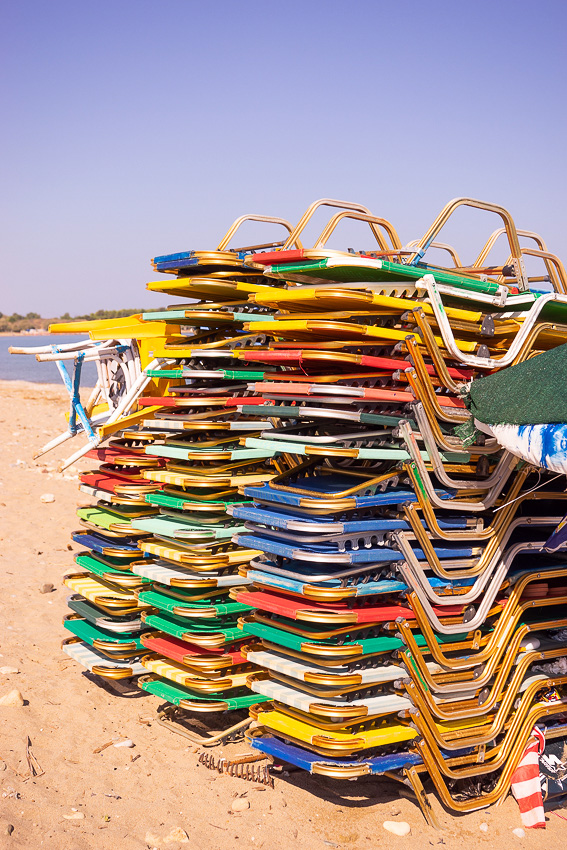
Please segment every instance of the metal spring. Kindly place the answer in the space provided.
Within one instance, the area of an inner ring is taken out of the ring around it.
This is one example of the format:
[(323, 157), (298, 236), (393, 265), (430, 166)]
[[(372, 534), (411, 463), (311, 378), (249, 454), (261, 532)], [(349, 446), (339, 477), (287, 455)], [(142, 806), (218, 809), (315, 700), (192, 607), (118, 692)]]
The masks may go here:
[[(238, 759), (233, 760), (222, 757), (217, 760), (212, 753), (202, 752), (199, 756), (198, 761), (208, 769), (234, 777), (240, 778), (246, 781), (253, 782), (272, 788), (274, 787), (274, 780), (269, 771), (269, 765), (265, 765), (259, 766), (247, 760), (245, 761)], [(265, 756), (252, 754), (251, 756), (245, 757), (255, 761), (265, 758)]]

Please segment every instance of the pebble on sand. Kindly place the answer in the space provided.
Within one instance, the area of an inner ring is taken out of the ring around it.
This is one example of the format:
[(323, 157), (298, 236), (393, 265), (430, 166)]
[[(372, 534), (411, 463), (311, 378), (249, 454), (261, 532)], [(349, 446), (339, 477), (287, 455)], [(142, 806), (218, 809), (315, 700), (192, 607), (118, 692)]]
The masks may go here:
[(231, 810), (234, 812), (241, 812), (246, 810), (250, 808), (250, 803), (248, 800), (239, 797), (234, 800), (231, 805)]
[(399, 821), (385, 821), (383, 824), (384, 829), (385, 829), (389, 832), (399, 836), (404, 836), (410, 834), (411, 830), (410, 826), (407, 822)]
[(173, 843), (189, 843), (189, 837), (187, 833), (182, 828), (178, 827), (173, 827), (168, 834), (164, 837), (163, 842), (164, 844)]
[(55, 502), (55, 497), (53, 494), (49, 493), (45, 493), (40, 496), (40, 501), (43, 503), (51, 503)]
[(519, 838), (524, 838), (526, 834), (523, 828), (516, 828), (512, 830), (512, 833)]
[(56, 589), (52, 583), (45, 583), (39, 587), (39, 592), (42, 594), (50, 593)]
[(131, 739), (127, 738), (116, 742), (112, 745), (116, 748), (124, 747), (127, 748), (133, 748), (135, 745), (133, 741)]
[(6, 666), (2, 666), (1, 668), (0, 666), (0, 674), (5, 675), (17, 674), (20, 673), (19, 669), (15, 667)]
[(156, 847), (177, 843), (182, 844), (189, 843), (189, 835), (180, 827), (173, 827), (165, 836), (161, 837), (156, 834), (149, 831), (146, 833), (145, 840), (146, 844)]
[(0, 697), (0, 706), (23, 706), (25, 703), (24, 699), (21, 693), (18, 689), (12, 689)]
[(63, 818), (67, 820), (81, 820), (85, 818), (85, 817), (84, 813), (80, 812), (74, 812), (70, 814), (65, 814), (64, 813)]

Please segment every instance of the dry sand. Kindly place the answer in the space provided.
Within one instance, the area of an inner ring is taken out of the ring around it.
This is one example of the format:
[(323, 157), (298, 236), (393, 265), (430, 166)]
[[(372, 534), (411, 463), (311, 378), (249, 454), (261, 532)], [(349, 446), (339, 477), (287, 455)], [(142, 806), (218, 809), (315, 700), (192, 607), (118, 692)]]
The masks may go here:
[[(125, 850), (156, 847), (183, 848), (179, 841), (166, 844), (162, 840), (176, 826), (186, 831), (191, 845), (199, 850), (228, 850), (236, 845), (247, 848), (295, 848), (299, 842), (304, 850), (383, 848), (403, 848), (440, 845), (461, 850), (481, 846), (503, 849), (511, 844), (548, 850), (564, 850), (567, 843), (567, 811), (548, 814), (547, 830), (530, 831), (520, 840), (511, 831), (521, 825), (517, 804), (509, 796), (502, 806), (454, 818), (444, 811), (432, 795), (432, 802), (445, 829), (440, 833), (427, 826), (413, 800), (399, 796), (400, 785), (375, 779), (344, 781), (309, 776), (299, 770), (276, 777), (274, 790), (212, 772), (198, 764), (194, 746), (148, 720), (161, 702), (157, 698), (121, 684), (102, 686), (60, 651), (67, 592), (61, 577), (73, 568), (73, 547), (69, 544), (77, 502), (84, 503), (77, 490), (76, 472), (56, 473), (57, 461), (71, 452), (69, 445), (35, 462), (31, 459), (37, 448), (64, 428), (65, 392), (57, 386), (0, 381), (0, 438), (2, 449), (0, 491), (1, 621), (0, 666), (17, 667), (19, 674), (0, 674), (0, 696), (16, 687), (28, 703), (22, 707), (0, 707), (0, 850), (43, 847), (67, 850)], [(411, 835), (402, 839), (391, 835), (381, 825), (386, 820), (406, 820), (411, 826)], [(97, 755), (93, 751), (116, 736), (130, 737), (136, 745), (131, 749), (109, 747)], [(44, 775), (29, 777), (26, 749), (27, 737)], [(241, 813), (230, 813), (234, 797), (245, 794), (251, 808)], [(225, 753), (235, 754), (248, 750), (243, 742), (224, 747)], [(56, 501), (44, 505), (39, 497), (52, 492)], [(50, 581), (56, 589), (43, 595), (38, 589)], [(480, 823), (488, 824), (488, 832), (479, 831)], [(210, 750), (218, 757), (224, 748)]]

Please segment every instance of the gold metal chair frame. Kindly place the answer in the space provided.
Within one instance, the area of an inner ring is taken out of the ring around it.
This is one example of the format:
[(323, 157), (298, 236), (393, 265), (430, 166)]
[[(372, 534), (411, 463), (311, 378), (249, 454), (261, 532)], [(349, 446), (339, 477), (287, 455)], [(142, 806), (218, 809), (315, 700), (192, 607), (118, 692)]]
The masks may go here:
[[(558, 525), (563, 517), (518, 517), (508, 523), (505, 530), (489, 537), (482, 553), (472, 568), (446, 570), (436, 554), (431, 540), (424, 532), (420, 532), (416, 524), (415, 535), (424, 551), (427, 568), (431, 569), (437, 576), (448, 579), (478, 576), (473, 597), (470, 590), (466, 595), (472, 602), (484, 589), (486, 584), (499, 565), (507, 556), (503, 550), (515, 530), (521, 527), (552, 527)], [(404, 531), (396, 530), (388, 534), (388, 540), (396, 544), (414, 575), (420, 578), (423, 577), (423, 569), (414, 554), (410, 542), (413, 536)], [(510, 546), (510, 551), (515, 549), (519, 552), (531, 550), (535, 551), (544, 547), (545, 541), (527, 541)], [(448, 595), (433, 594), (431, 598), (443, 605)], [(419, 583), (424, 587), (426, 578)], [(455, 603), (463, 602), (462, 598)], [(525, 547), (519, 550), (519, 546)]]
[(528, 476), (535, 470), (526, 464), (516, 473), (509, 490), (502, 500), (504, 507), (499, 510), (491, 525), (483, 528), (460, 531), (451, 531), (440, 528), (435, 514), (430, 503), (424, 496), (413, 464), (407, 464), (406, 469), (414, 487), (418, 499), (418, 503), (406, 503), (403, 507), (404, 516), (410, 525), (417, 539), (421, 542), (426, 532), (418, 516), (418, 509), (422, 512), (428, 530), (432, 537), (448, 541), (471, 540), (485, 540), (499, 534), (513, 519), (518, 509), (523, 502), (531, 500), (549, 500), (552, 504), (557, 500), (567, 500), (567, 492), (544, 491), (520, 493)]
[[(457, 703), (440, 703), (434, 699), (433, 693), (442, 695), (446, 694), (446, 686), (440, 685), (429, 676), (427, 682), (422, 678), (417, 666), (413, 664), (414, 658), (406, 656), (406, 669), (410, 675), (411, 683), (404, 687), (418, 690), (431, 715), (442, 720), (449, 720), (454, 718), (485, 715), (497, 704), (504, 694), (510, 691), (517, 694), (529, 667), (536, 662), (561, 657), (567, 654), (567, 647), (561, 646), (552, 650), (519, 652), (519, 641), (513, 641), (500, 667), (494, 676), (494, 666), (489, 671), (485, 668), (476, 679), (473, 672), (468, 682), (462, 680), (462, 670), (452, 686), (457, 697), (462, 696), (468, 690), (472, 691), (470, 699), (474, 701), (474, 694), (482, 688), (482, 702), (477, 701), (459, 708)], [(432, 679), (434, 688), (430, 689), (428, 684)], [(515, 668), (509, 682), (508, 678), (515, 664)], [(490, 687), (483, 688), (494, 677)]]
[(426, 251), (448, 220), (458, 207), (463, 206), (471, 207), (495, 213), (503, 220), (504, 228), (508, 238), (512, 260), (517, 278), (517, 285), (520, 290), (530, 289), (515, 224), (509, 212), (501, 206), (465, 197), (461, 197), (450, 201), (444, 208), (421, 239), (417, 242), (415, 250), (408, 259), (408, 263), (412, 264), (421, 259)]
[[(522, 733), (517, 737), (512, 755), (508, 759), (500, 776), (494, 788), (488, 793), (469, 800), (458, 801), (450, 793), (440, 771), (425, 744), (419, 741), (414, 744), (423, 759), (425, 767), (431, 778), (444, 805), (454, 811), (465, 812), (473, 811), (494, 804), (505, 796), (510, 788), (511, 778), (531, 736), (533, 724), (528, 721)], [(560, 704), (547, 705), (547, 710), (537, 715), (537, 719), (562, 713)], [(565, 727), (561, 726), (561, 735), (565, 735)], [(546, 730), (547, 737), (552, 730)]]
[[(529, 575), (515, 586), (512, 592), (516, 591), (516, 605), (513, 599), (509, 599), (482, 649), (478, 653), (468, 655), (464, 658), (455, 658), (445, 655), (435, 636), (427, 617), (416, 594), (412, 592), (407, 596), (428, 649), (435, 661), (447, 670), (461, 670), (473, 667), (492, 659), (492, 663), (497, 663), (503, 653), (506, 652), (514, 631), (524, 613), (533, 609), (552, 604), (567, 604), (567, 596), (537, 599), (517, 603), (518, 587), (524, 583), (528, 584)], [(398, 633), (401, 639), (411, 652), (414, 659), (422, 652), (416, 643), (409, 623), (399, 618), (397, 621)], [(524, 624), (519, 627), (525, 630), (524, 634), (534, 630), (528, 625)], [(478, 644), (479, 632), (476, 643)]]
[[(537, 249), (521, 247), (522, 254), (542, 258), (554, 290), (567, 294), (567, 275), (563, 265), (557, 257), (549, 252), (545, 243), (541, 236), (533, 231), (517, 230), (518, 236), (531, 239), (536, 242)], [(493, 231), (472, 267), (483, 265), (490, 251), (500, 236), (506, 232), (504, 227)], [(510, 256), (507, 265), (513, 260)], [(529, 278), (530, 282), (535, 279)]]
[[(517, 696), (516, 692), (506, 692), (496, 711), (486, 716), (487, 725), (477, 725), (475, 735), (470, 735), (470, 727), (452, 730), (446, 734), (442, 734), (437, 723), (428, 710), (417, 689), (411, 688), (411, 698), (415, 705), (410, 711), (415, 728), (419, 725), (419, 732), (427, 741), (432, 740), (441, 748), (451, 751), (472, 746), (483, 746), (493, 741), (506, 729), (504, 741), (508, 737), (513, 740), (522, 726), (532, 706), (535, 695), (544, 689), (564, 686), (567, 682), (567, 677), (545, 678), (539, 677), (528, 685), (522, 694), (518, 707), (514, 710), (513, 706)], [(567, 705), (567, 698), (562, 704)]]

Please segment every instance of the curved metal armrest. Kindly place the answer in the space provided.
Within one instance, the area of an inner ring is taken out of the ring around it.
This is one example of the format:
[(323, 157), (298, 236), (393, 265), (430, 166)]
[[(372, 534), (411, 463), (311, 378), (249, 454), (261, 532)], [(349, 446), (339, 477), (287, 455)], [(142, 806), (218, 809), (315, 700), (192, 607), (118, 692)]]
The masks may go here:
[[(467, 812), (483, 808), (493, 804), (504, 798), (509, 790), (512, 776), (524, 752), (531, 735), (533, 727), (533, 718), (532, 723), (527, 722), (516, 740), (514, 748), (495, 786), (489, 793), (465, 800), (456, 800), (451, 794), (435, 762), (423, 741), (416, 742), (415, 749), (422, 757), (428, 772), (444, 804), (449, 808), (456, 811)], [(561, 706), (556, 704), (545, 707), (535, 719), (560, 713)]]
[(522, 248), (522, 254), (538, 257), (544, 260), (549, 276), (556, 292), (567, 294), (567, 274), (564, 266), (560, 259), (555, 255), (545, 250)]
[[(549, 276), (555, 291), (558, 292), (567, 293), (567, 276), (563, 264), (556, 255), (550, 253), (542, 237), (538, 234), (532, 231), (522, 230), (517, 230), (517, 236), (532, 239), (536, 244), (538, 249), (532, 249), (524, 247), (521, 248), (522, 254), (538, 257), (543, 259)], [(474, 263), (472, 267), (479, 267), (483, 266), (486, 259), (494, 245), (500, 236), (506, 232), (505, 228), (501, 228), (494, 231), (489, 238)]]
[(452, 200), (446, 205), (424, 236), (418, 241), (415, 252), (411, 255), (408, 262), (415, 266), (421, 259), (440, 231), (457, 208), (464, 206), (476, 208), (497, 214), (502, 219), (507, 236), (518, 280), (518, 285), (521, 290), (530, 289), (515, 224), (509, 212), (501, 206), (471, 198), (461, 197)]
[[(280, 225), (287, 229), (291, 235), (293, 227), (287, 220), (277, 217), (273, 217), (254, 214), (248, 214), (241, 216), (235, 220), (219, 243), (216, 250), (221, 251), (226, 250), (232, 238), (241, 225), (247, 221), (254, 221)], [(301, 249), (303, 245), (295, 239), (291, 244), (296, 244), (297, 248)]]
[(315, 212), (320, 206), (337, 207), (343, 209), (357, 211), (367, 215), (371, 216), (370, 210), (366, 207), (362, 205), (354, 203), (326, 198), (322, 198), (312, 203), (308, 208), (301, 218), (283, 246), (281, 250), (287, 250), (294, 244), (298, 245), (298, 239)]
[[(454, 247), (446, 243), (445, 243), (435, 241), (430, 243), (429, 247), (445, 251), (450, 255), (455, 267), (462, 267), (462, 263), (458, 254)], [(412, 240), (405, 245), (406, 249), (416, 248), (419, 244), (419, 240)]]
[[(494, 471), (486, 478), (480, 480), (468, 479), (452, 479), (445, 472), (443, 463), (430, 428), (430, 422), (421, 403), (413, 404), (418, 428), (421, 433), (434, 472), (439, 481), (449, 489), (460, 489), (484, 491), (488, 491), (497, 486), (501, 486), (511, 473), (513, 467), (517, 465), (518, 458), (507, 451), (503, 451)], [(471, 454), (475, 449), (471, 448)]]
[(313, 247), (315, 249), (324, 247), (339, 222), (346, 218), (353, 220), (362, 221), (368, 223), (372, 232), (375, 237), (378, 244), (383, 252), (390, 252), (390, 247), (384, 239), (379, 229), (380, 226), (385, 230), (390, 239), (392, 249), (402, 249), (401, 241), (396, 231), (391, 223), (385, 219), (373, 216), (366, 213), (348, 210), (344, 210), (335, 214), (326, 225)]

